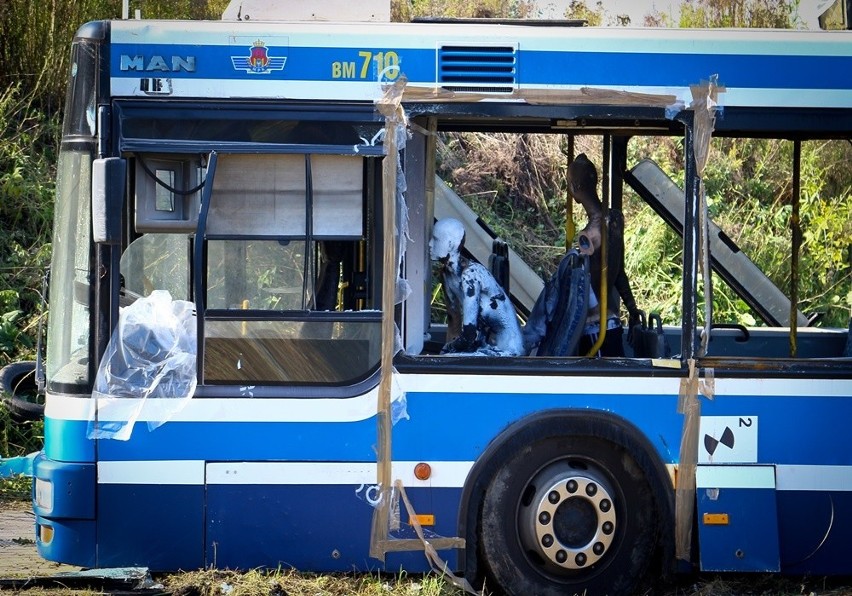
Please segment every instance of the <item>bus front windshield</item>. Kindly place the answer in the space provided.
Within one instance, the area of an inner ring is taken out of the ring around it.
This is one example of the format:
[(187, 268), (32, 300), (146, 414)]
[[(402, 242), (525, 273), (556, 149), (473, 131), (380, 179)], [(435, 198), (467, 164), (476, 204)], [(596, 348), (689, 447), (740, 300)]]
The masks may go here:
[(91, 186), (91, 150), (83, 144), (73, 148), (63, 147), (59, 157), (55, 214), (52, 250), (50, 296), (50, 314), (48, 326), (47, 369), (48, 388), (62, 392), (83, 390), (89, 385), (90, 293), (90, 217), (89, 198)]

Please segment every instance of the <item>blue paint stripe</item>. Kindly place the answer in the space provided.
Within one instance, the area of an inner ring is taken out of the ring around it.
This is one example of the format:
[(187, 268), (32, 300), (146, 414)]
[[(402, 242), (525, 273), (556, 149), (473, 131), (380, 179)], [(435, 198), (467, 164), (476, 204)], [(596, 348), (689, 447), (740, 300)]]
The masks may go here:
[[(683, 417), (677, 413), (677, 395), (622, 396), (618, 395), (592, 395), (411, 393), (407, 395), (408, 419), (400, 420), (393, 428), (393, 458), (399, 460), (475, 461), (492, 440), (512, 422), (545, 409), (573, 407), (609, 411), (631, 421), (646, 435), (666, 463), (677, 461)], [(377, 431), (375, 418), (353, 423), (217, 422), (169, 422), (150, 432), (145, 423), (137, 424), (129, 441), (101, 440), (98, 445), (98, 456), (102, 461), (191, 459), (211, 461), (355, 461), (374, 462)], [(784, 464), (852, 465), (852, 454), (847, 447), (847, 424), (852, 418), (852, 399), (845, 397), (811, 396), (806, 398), (767, 396), (716, 396), (715, 400), (702, 400), (702, 416), (758, 416), (760, 421), (758, 451), (761, 462)], [(88, 461), (79, 454), (93, 457), (93, 442), (85, 438), (86, 421), (58, 421), (47, 418), (46, 425), (60, 432), (47, 432), (45, 450), (49, 458), (59, 461)]]
[[(719, 73), (719, 83), (730, 87), (773, 89), (852, 89), (852, 56), (803, 56), (723, 54), (579, 52), (533, 51), (519, 51), (518, 62), (518, 78), (521, 85), (555, 85), (684, 87)], [(270, 58), (287, 58), (284, 69), (260, 75), (235, 70), (231, 57), (248, 58), (249, 48), (222, 46), (185, 46), (158, 44), (116, 44), (112, 46), (111, 73), (115, 78), (135, 78), (157, 76), (186, 79), (344, 81), (334, 77), (333, 63), (353, 64), (354, 80), (375, 81), (378, 73), (375, 60), (368, 65), (366, 77), (361, 78), (364, 59), (358, 52), (370, 51), (373, 55), (393, 51), (398, 54), (400, 67), (412, 83), (435, 84), (436, 51), (420, 49), (279, 47), (269, 46), (268, 51)], [(196, 55), (196, 72), (160, 72), (120, 71), (121, 54), (142, 57), (146, 65), (153, 56), (162, 56), (170, 66), (171, 56)]]
[[(393, 458), (399, 460), (475, 461), (492, 440), (511, 423), (541, 410), (569, 407), (611, 411), (635, 423), (647, 434), (666, 462), (673, 461), (679, 442), (682, 420), (676, 409), (676, 396), (652, 396), (632, 397), (601, 395), (489, 395), (441, 393), (409, 393), (407, 400), (408, 419), (401, 419), (393, 428)], [(97, 446), (100, 461), (196, 459), (210, 461), (353, 461), (374, 462), (377, 428), (375, 418), (352, 423), (223, 422), (169, 422), (149, 432), (145, 423), (137, 423), (129, 441), (101, 440)], [(459, 413), (459, 404), (465, 404), (465, 413)], [(85, 433), (85, 423), (80, 423), (79, 432)]]
[[(754, 415), (759, 416), (758, 457), (760, 462), (780, 464), (825, 465), (852, 465), (852, 452), (849, 448), (849, 422), (852, 418), (852, 396), (824, 397), (814, 395), (799, 397), (755, 396), (729, 396), (702, 401), (702, 416), (731, 416)], [(814, 392), (819, 390), (815, 381)]]
[(714, 74), (719, 74), (719, 84), (730, 87), (773, 89), (781, 88), (808, 89), (852, 89), (852, 57), (822, 56), (789, 56), (706, 54), (578, 53), (546, 52), (522, 63), (523, 82), (529, 84), (581, 84), (591, 86), (665, 86), (686, 87)]
[(44, 433), (45, 439), (44, 450), (46, 457), (54, 461), (65, 462), (95, 462), (95, 442), (86, 438), (88, 422), (76, 420), (60, 420), (46, 416), (44, 420)]
[(376, 427), (375, 419), (354, 423), (331, 423), (215, 422), (211, 423), (169, 422), (149, 432), (145, 423), (137, 423), (128, 441), (102, 440), (98, 443), (100, 461), (116, 461), (144, 459), (161, 460), (195, 460), (218, 461), (244, 460), (251, 461), (272, 461), (280, 459), (288, 461), (375, 461)]

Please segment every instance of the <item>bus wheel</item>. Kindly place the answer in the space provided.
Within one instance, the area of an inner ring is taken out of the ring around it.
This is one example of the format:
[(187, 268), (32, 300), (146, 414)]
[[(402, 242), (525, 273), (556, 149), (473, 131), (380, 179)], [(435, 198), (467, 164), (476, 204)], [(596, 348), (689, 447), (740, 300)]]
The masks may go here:
[(633, 594), (646, 573), (659, 541), (659, 515), (648, 479), (629, 450), (608, 440), (588, 435), (589, 424), (584, 434), (544, 437), (516, 451), (495, 474), (483, 496), (479, 556), (486, 572), (486, 585), (512, 595), (537, 594)]

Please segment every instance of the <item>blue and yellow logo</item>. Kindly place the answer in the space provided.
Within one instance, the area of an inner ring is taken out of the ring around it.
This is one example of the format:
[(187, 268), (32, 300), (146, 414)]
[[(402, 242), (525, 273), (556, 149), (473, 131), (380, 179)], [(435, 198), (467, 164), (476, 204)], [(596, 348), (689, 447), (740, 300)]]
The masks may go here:
[(241, 70), (251, 74), (268, 74), (273, 71), (278, 71), (283, 70), (286, 61), (286, 57), (275, 57), (269, 55), (269, 51), (264, 41), (259, 39), (253, 42), (248, 56), (231, 56), (232, 63), (235, 70)]

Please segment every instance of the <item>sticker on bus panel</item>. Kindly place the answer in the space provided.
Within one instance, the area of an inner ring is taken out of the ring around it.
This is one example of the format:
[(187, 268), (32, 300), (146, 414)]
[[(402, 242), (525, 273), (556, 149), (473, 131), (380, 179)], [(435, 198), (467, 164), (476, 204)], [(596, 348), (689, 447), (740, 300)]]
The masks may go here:
[(702, 416), (700, 422), (699, 433), (698, 464), (727, 463), (757, 463), (758, 418), (754, 416)]
[(233, 69), (255, 75), (261, 75), (283, 70), (287, 59), (286, 56), (279, 55), (287, 45), (287, 39), (275, 38), (272, 43), (265, 39), (255, 39), (240, 37), (231, 37), (232, 50), (239, 50), (242, 45), (243, 52), (238, 55), (231, 54)]

